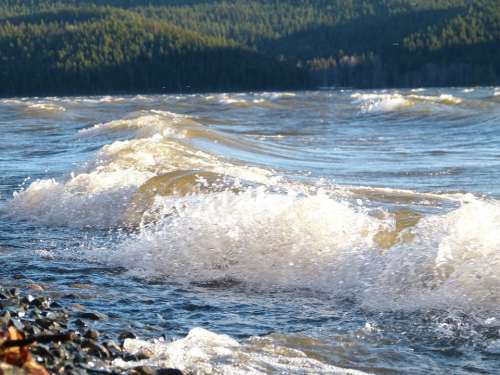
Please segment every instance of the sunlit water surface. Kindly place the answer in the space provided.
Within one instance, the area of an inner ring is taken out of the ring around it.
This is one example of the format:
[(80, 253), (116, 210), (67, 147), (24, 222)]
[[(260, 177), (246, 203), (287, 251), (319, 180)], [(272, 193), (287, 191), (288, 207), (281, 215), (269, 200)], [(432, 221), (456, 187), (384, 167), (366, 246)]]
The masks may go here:
[(500, 99), (496, 88), (386, 91), (325, 90), (312, 92), (6, 99), (0, 101), (0, 281), (5, 284), (26, 283), (12, 278), (19, 273), (41, 285), (67, 305), (78, 303), (86, 309), (103, 312), (110, 318), (97, 324), (111, 334), (130, 328), (146, 341), (130, 341), (130, 351), (146, 344), (156, 354), (148, 362), (203, 373), (381, 373), (497, 373), (500, 366)]

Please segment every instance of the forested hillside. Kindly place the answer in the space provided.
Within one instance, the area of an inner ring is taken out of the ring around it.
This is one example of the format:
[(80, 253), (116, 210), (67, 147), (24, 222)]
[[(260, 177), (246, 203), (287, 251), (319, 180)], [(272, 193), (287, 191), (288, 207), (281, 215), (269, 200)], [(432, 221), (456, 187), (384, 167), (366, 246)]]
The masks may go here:
[(0, 95), (60, 93), (129, 92), (154, 92), (304, 88), (325, 85), (372, 87), (500, 84), (500, 0), (180, 0), (3, 0), (0, 7)]
[(150, 19), (136, 13), (111, 8), (89, 7), (65, 7), (58, 9), (49, 7), (31, 14), (21, 7), (19, 13), (8, 12), (0, 24), (0, 96), (117, 93), (148, 93), (280, 89), (297, 89), (312, 86), (311, 79), (305, 70), (288, 61), (281, 61), (226, 39), (207, 36), (180, 28), (166, 22)]

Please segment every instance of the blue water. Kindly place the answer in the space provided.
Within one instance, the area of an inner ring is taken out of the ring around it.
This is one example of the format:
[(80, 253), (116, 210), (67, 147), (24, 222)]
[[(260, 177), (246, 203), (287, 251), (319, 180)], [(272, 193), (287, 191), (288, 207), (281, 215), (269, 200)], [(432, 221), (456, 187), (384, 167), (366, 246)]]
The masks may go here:
[[(105, 313), (110, 318), (96, 324), (112, 335), (129, 328), (145, 339), (182, 339), (194, 326), (229, 335), (245, 345), (260, 337), (278, 346), (300, 352), (308, 360), (297, 367), (287, 353), (282, 359), (286, 370), (270, 362), (258, 368), (260, 346), (252, 347), (247, 372), (295, 372), (328, 373), (332, 366), (374, 373), (496, 373), (500, 365), (500, 234), (500, 186), (500, 97), (496, 88), (367, 91), (329, 90), (310, 92), (194, 95), (7, 99), (0, 101), (0, 279), (3, 284), (23, 286), (35, 281), (68, 306), (77, 303), (86, 309)], [(176, 366), (204, 374), (207, 368), (188, 360)], [(230, 372), (219, 357), (205, 359), (221, 373)], [(265, 352), (275, 359), (284, 351)]]

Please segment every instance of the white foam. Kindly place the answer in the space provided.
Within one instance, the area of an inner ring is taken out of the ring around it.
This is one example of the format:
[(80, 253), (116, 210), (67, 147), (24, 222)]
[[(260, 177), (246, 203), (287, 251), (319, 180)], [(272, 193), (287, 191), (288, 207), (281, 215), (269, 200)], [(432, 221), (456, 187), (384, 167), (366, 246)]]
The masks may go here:
[(337, 282), (357, 284), (357, 278), (351, 277), (353, 271), (364, 267), (368, 248), (373, 249), (373, 235), (383, 228), (390, 227), (392, 222), (373, 218), (362, 208), (329, 197), (322, 193), (312, 196), (304, 196), (292, 193), (284, 194), (272, 193), (263, 188), (255, 188), (238, 194), (228, 191), (208, 195), (190, 196), (182, 198), (158, 198), (153, 211), (160, 211), (165, 217), (162, 221), (146, 228), (109, 251), (102, 253), (91, 250), (85, 255), (95, 260), (122, 266), (134, 270), (142, 277), (168, 277), (180, 281), (203, 281), (217, 279), (233, 279), (266, 286), (275, 285), (322, 288), (336, 290)]
[(496, 201), (486, 201), (478, 199), (470, 199), (459, 208), (445, 215), (433, 215), (424, 218), (412, 231), (415, 235), (415, 240), (408, 244), (397, 246), (391, 249), (384, 255), (381, 268), (372, 277), (371, 285), (365, 292), (363, 298), (366, 305), (378, 309), (396, 308), (412, 310), (426, 308), (463, 309), (468, 311), (483, 310), (499, 313), (498, 301), (500, 298), (500, 237), (497, 232), (500, 225), (500, 204)]
[(470, 198), (458, 208), (446, 214), (424, 216), (416, 226), (403, 231), (410, 240), (400, 241), (386, 251), (377, 246), (376, 235), (382, 231), (394, 229), (394, 216), (389, 213), (374, 216), (363, 206), (351, 204), (320, 192), (316, 195), (278, 194), (258, 187), (241, 193), (225, 192), (203, 196), (190, 196), (182, 198), (158, 198), (154, 209), (165, 216), (160, 222), (143, 228), (139, 234), (133, 235), (111, 249), (104, 251), (91, 249), (79, 254), (93, 260), (127, 268), (136, 276), (147, 278), (163, 277), (178, 282), (202, 282), (212, 280), (234, 280), (262, 287), (310, 288), (335, 295), (353, 298), (367, 309), (382, 310), (458, 309), (468, 311), (484, 310), (500, 316), (498, 305), (500, 298), (500, 248), (500, 206), (499, 202)]
[(275, 100), (287, 98), (292, 98), (297, 96), (297, 94), (296, 93), (288, 92), (264, 92), (257, 94), (257, 95), (265, 98), (271, 100)]
[[(303, 192), (289, 186), (268, 187), (274, 183), (271, 172), (263, 169), (240, 166), (197, 148), (184, 136), (186, 129), (205, 130), (191, 118), (171, 113), (150, 111), (94, 127), (83, 133), (89, 136), (101, 134), (113, 137), (118, 129), (130, 132), (130, 140), (116, 140), (103, 147), (88, 164), (60, 181), (38, 180), (13, 196), (6, 209), (11, 215), (48, 225), (111, 227), (121, 225), (131, 197), (143, 183), (152, 177), (178, 170), (202, 170), (262, 183), (268, 186), (247, 188), (239, 193), (228, 191), (179, 197), (157, 197), (152, 208), (160, 220), (107, 249), (78, 249), (77, 256), (125, 267), (141, 277), (167, 277), (179, 282), (231, 279), (266, 287), (310, 288), (354, 298), (367, 308), (378, 310), (392, 309), (457, 308), (468, 310), (485, 309), (498, 312), (500, 297), (500, 207), (498, 202), (461, 195), (446, 196), (451, 201), (462, 200), (458, 208), (446, 214), (424, 216), (416, 226), (407, 230), (414, 240), (398, 243), (388, 250), (379, 249), (374, 237), (381, 231), (393, 229), (396, 221), (393, 214), (375, 215), (362, 204), (352, 203), (352, 196), (322, 191)], [(402, 200), (410, 193), (399, 191)], [(428, 193), (426, 199), (441, 198)], [(359, 195), (371, 196), (359, 189)]]
[(271, 101), (282, 98), (289, 97), (295, 95), (291, 93), (261, 93), (259, 94), (227, 94), (209, 95), (204, 97), (205, 100), (211, 101), (215, 101), (221, 104), (226, 105), (245, 108), (254, 106), (263, 107), (272, 107)]
[(133, 192), (131, 188), (124, 187), (112, 190), (103, 190), (94, 192), (82, 191), (87, 185), (83, 184), (78, 186), (70, 181), (68, 184), (60, 183), (53, 180), (41, 180), (31, 183), (29, 187), (21, 192), (14, 194), (12, 199), (7, 206), (8, 213), (13, 216), (50, 226), (59, 226), (80, 227), (91, 226), (105, 228), (119, 224), (126, 208), (128, 199)]
[(14, 99), (1, 99), (0, 102), (1, 104), (14, 105), (19, 105), (23, 104), (23, 102), (22, 100)]
[(8, 206), (9, 214), (26, 219), (30, 219), (49, 225), (94, 226), (102, 227), (119, 225), (125, 219), (123, 215), (132, 194), (145, 182), (152, 177), (179, 170), (202, 170), (265, 184), (271, 181), (271, 172), (257, 167), (240, 166), (201, 150), (190, 143), (186, 136), (191, 131), (196, 135), (222, 139), (188, 117), (168, 112), (150, 111), (145, 113), (137, 113), (125, 119), (97, 125), (91, 128), (81, 131), (81, 135), (94, 136), (103, 134), (107, 136), (121, 136), (124, 131), (133, 139), (113, 142), (102, 147), (95, 156), (81, 168), (71, 173), (69, 177), (61, 181), (47, 180), (35, 181), (24, 190), (16, 193)]
[(406, 94), (394, 93), (355, 93), (351, 95), (351, 98), (355, 99), (354, 103), (359, 104), (362, 111), (365, 112), (390, 112), (425, 104), (448, 105), (454, 105), (462, 103), (462, 99), (456, 97), (448, 94), (442, 94), (438, 96), (429, 96), (410, 94)]
[(28, 104), (27, 109), (31, 111), (37, 111), (56, 112), (63, 112), (67, 110), (62, 106), (51, 103), (46, 103), (40, 102), (42, 103), (36, 103)]
[(0, 104), (14, 105), (23, 108), (26, 112), (31, 113), (45, 114), (49, 115), (67, 111), (65, 107), (61, 105), (59, 100), (52, 98), (47, 98), (43, 100), (36, 99), (21, 98), (23, 99), (4, 99), (0, 100)]
[(97, 124), (92, 127), (80, 130), (79, 133), (81, 135), (90, 136), (111, 134), (120, 131), (129, 131), (131, 136), (138, 138), (150, 137), (156, 134), (160, 134), (167, 135), (172, 134), (173, 130), (184, 120), (189, 117), (172, 112), (153, 110), (151, 111), (141, 111), (131, 114), (123, 119)]
[(411, 101), (405, 98), (399, 94), (365, 94), (355, 93), (350, 97), (356, 99), (356, 103), (359, 103), (363, 112), (383, 112), (392, 111), (406, 107), (409, 107), (413, 105)]
[(217, 334), (201, 328), (193, 328), (186, 337), (169, 343), (159, 340), (151, 342), (133, 339), (125, 340), (124, 347), (127, 352), (135, 354), (147, 351), (151, 358), (137, 362), (129, 362), (119, 359), (113, 361), (113, 365), (126, 369), (141, 365), (147, 365), (160, 368), (177, 368), (185, 373), (202, 374), (264, 374), (275, 373), (298, 374), (343, 374), (360, 375), (365, 373), (356, 370), (346, 369), (323, 363), (318, 360), (308, 357), (304, 352), (281, 345), (270, 337), (253, 337), (241, 343), (226, 335)]
[(244, 105), (248, 104), (248, 101), (246, 99), (237, 97), (233, 97), (228, 95), (223, 95), (219, 97), (219, 102), (223, 104), (231, 104)]

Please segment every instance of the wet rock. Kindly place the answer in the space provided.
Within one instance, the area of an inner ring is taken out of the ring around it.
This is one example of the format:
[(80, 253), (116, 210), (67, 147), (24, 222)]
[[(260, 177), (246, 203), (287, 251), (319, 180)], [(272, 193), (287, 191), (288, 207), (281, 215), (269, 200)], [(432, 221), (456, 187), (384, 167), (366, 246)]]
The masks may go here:
[(36, 355), (39, 356), (46, 358), (53, 358), (54, 356), (54, 352), (47, 346), (42, 344), (38, 344), (34, 346), (33, 345), (31, 352)]
[(79, 327), (87, 327), (87, 324), (81, 319), (77, 319), (72, 323)]
[(161, 369), (157, 369), (155, 372), (155, 375), (183, 375), (183, 374), (180, 370), (172, 368), (165, 368)]
[(0, 363), (0, 374), (11, 375), (24, 375), (26, 374), (25, 371), (18, 367), (15, 367), (4, 363)]
[[(42, 294), (34, 296), (30, 295), (21, 295), (18, 289), (6, 289), (0, 287), (0, 327), (12, 325), (24, 333), (26, 339), (34, 339), (34, 343), (30, 346), (30, 350), (34, 358), (47, 369), (49, 373), (56, 374), (83, 375), (100, 373), (107, 374), (133, 373), (140, 374), (181, 374), (178, 370), (170, 369), (153, 370), (146, 366), (127, 371), (113, 367), (112, 361), (117, 358), (133, 360), (137, 361), (150, 358), (153, 353), (144, 350), (133, 356), (124, 353), (121, 347), (111, 339), (113, 336), (106, 333), (101, 334), (91, 327), (93, 321), (107, 319), (106, 315), (95, 312), (77, 311), (66, 308)], [(118, 339), (137, 338), (132, 332), (123, 330)], [(85, 333), (81, 336), (66, 330), (68, 325), (77, 327)], [(15, 372), (4, 372), (10, 374), (15, 374)]]
[(38, 307), (41, 311), (50, 307), (50, 301), (45, 297), (36, 297), (31, 301), (30, 305), (31, 305)]
[(117, 356), (121, 354), (122, 352), (121, 348), (115, 342), (111, 340), (109, 340), (105, 342), (103, 344), (113, 356)]
[(48, 319), (38, 318), (40, 319), (36, 319), (35, 322), (37, 325), (45, 329), (50, 329), (54, 322), (52, 320)]
[(139, 367), (135, 367), (129, 371), (129, 374), (140, 375), (155, 375), (155, 370), (148, 366), (137, 366)]
[(89, 353), (100, 358), (110, 358), (111, 356), (109, 351), (102, 345), (93, 340), (89, 339), (85, 339), (82, 343), (83, 347), (88, 349), (88, 353)]
[(108, 318), (105, 314), (94, 312), (79, 312), (76, 314), (79, 318), (83, 319), (94, 320), (105, 320)]
[(41, 286), (37, 284), (28, 284), (26, 287), (26, 288), (31, 289), (35, 291), (42, 292), (44, 291), (44, 288)]
[(84, 337), (90, 339), (95, 340), (99, 337), (99, 333), (96, 330), (90, 329), (85, 332)]
[(11, 319), (10, 319), (9, 323), (14, 326), (17, 330), (22, 331), (25, 329), (24, 325), (19, 319), (13, 318)]
[(136, 353), (132, 354), (126, 354), (125, 357), (126, 357), (128, 361), (136, 361), (134, 362), (145, 360), (152, 358), (154, 354), (151, 350), (147, 349), (142, 349)]
[(52, 347), (51, 352), (52, 355), (57, 358), (61, 360), (65, 360), (68, 359), (69, 355), (67, 351), (66, 351), (64, 347)]
[(118, 339), (120, 340), (131, 339), (135, 339), (138, 337), (135, 334), (129, 331), (123, 331), (119, 334)]
[(142, 356), (138, 353), (133, 354), (129, 353), (124, 353), (123, 358), (125, 361), (130, 362), (138, 362), (142, 360), (146, 359), (148, 359), (143, 356)]
[(42, 332), (42, 330), (38, 327), (34, 325), (31, 326), (26, 328), (28, 329), (24, 330), (31, 336), (37, 336), (41, 334)]
[(23, 305), (30, 305), (33, 301), (35, 299), (32, 295), (29, 295), (22, 297), (20, 301)]
[(62, 308), (63, 306), (57, 302), (55, 301), (51, 303), (51, 307), (54, 308)]
[(40, 314), (46, 319), (48, 319), (53, 321), (58, 320), (58, 321), (65, 320), (66, 316), (63, 314), (52, 311), (45, 311)]
[(11, 315), (9, 311), (5, 311), (0, 314), (0, 324), (7, 325), (11, 318)]

